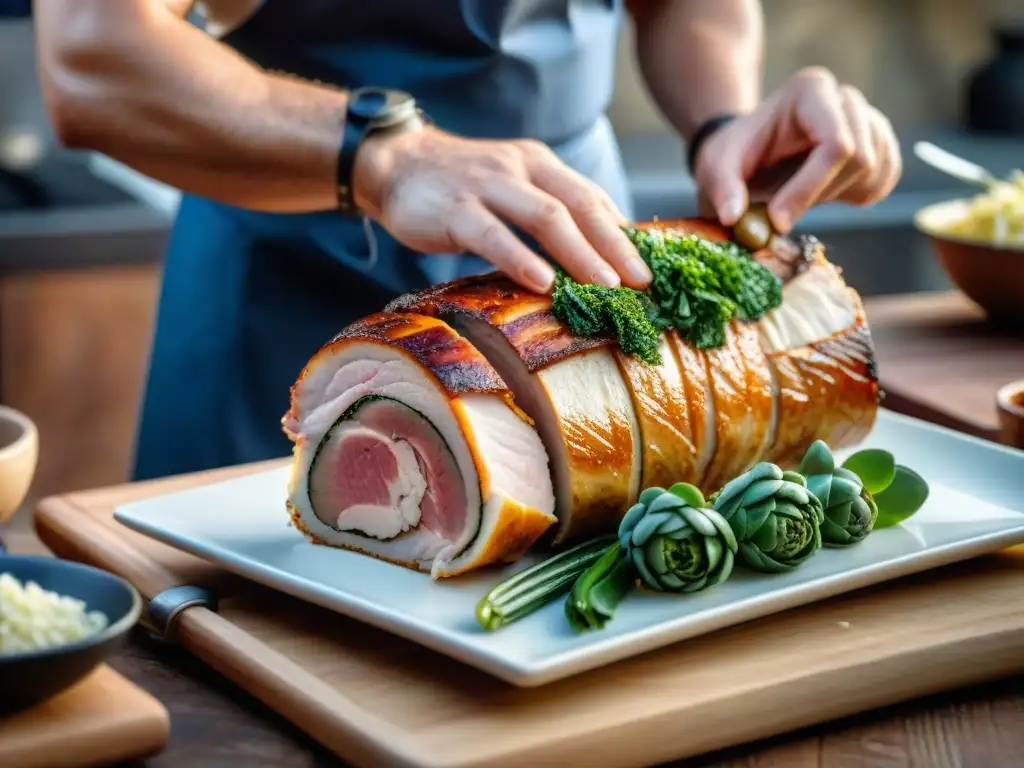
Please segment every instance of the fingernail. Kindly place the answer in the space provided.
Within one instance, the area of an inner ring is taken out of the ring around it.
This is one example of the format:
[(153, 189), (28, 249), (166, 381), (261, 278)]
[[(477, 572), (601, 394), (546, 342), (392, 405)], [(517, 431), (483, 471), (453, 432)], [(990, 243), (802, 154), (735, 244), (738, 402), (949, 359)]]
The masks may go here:
[(630, 277), (633, 282), (646, 285), (654, 278), (646, 263), (639, 259), (633, 257), (626, 261), (626, 269)]
[(617, 287), (622, 285), (618, 274), (610, 268), (602, 268), (593, 273), (591, 278), (592, 282), (609, 287)]
[(541, 262), (539, 263), (530, 263), (525, 266), (524, 273), (524, 279), (532, 286), (534, 290), (540, 293), (546, 293), (550, 288), (555, 278), (554, 270), (545, 263)]
[(742, 198), (738, 197), (734, 197), (729, 199), (723, 204), (719, 215), (723, 224), (731, 225), (737, 222), (744, 212), (744, 202)]

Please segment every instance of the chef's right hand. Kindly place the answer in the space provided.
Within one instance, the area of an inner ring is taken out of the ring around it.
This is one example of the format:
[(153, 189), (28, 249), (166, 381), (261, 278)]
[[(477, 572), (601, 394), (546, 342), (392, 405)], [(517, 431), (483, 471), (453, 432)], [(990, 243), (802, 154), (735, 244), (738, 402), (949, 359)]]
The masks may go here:
[(466, 139), (427, 127), (394, 135), (371, 135), (357, 153), (353, 182), (356, 204), (407, 247), (426, 253), (471, 252), (487, 260), (524, 287), (544, 294), (550, 290), (555, 275), (552, 267), (512, 232), (506, 221), (528, 233), (577, 281), (612, 286), (646, 287), (652, 275), (621, 227), (627, 221), (604, 190), (566, 165), (544, 143), (528, 140), (503, 141)]

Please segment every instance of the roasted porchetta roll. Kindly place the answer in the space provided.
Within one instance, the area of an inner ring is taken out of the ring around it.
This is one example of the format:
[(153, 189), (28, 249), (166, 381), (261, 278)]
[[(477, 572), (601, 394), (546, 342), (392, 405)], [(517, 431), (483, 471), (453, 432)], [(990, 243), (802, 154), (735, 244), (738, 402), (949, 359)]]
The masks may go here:
[[(549, 455), (558, 522), (552, 533), (555, 544), (612, 531), (644, 487), (690, 481), (708, 494), (760, 460), (794, 467), (808, 446), (819, 438), (836, 450), (861, 440), (874, 424), (879, 394), (870, 338), (860, 300), (814, 241), (807, 241), (795, 258), (780, 258), (778, 251), (754, 254), (783, 281), (783, 303), (754, 323), (730, 321), (723, 347), (698, 350), (673, 330), (663, 332), (659, 344), (661, 364), (653, 365), (623, 353), (610, 338), (576, 336), (553, 315), (551, 298), (534, 294), (495, 274), (456, 281), (394, 300), (385, 311), (418, 313), (445, 319), (483, 353), (512, 391), (517, 404), (533, 419)], [(642, 223), (639, 227), (726, 241), (728, 232), (705, 220)]]
[(641, 491), (642, 438), (629, 386), (619, 371), (618, 354), (606, 338), (576, 336), (551, 313), (551, 297), (537, 295), (502, 277), (490, 275), (449, 283), (395, 300), (386, 309), (390, 311), (412, 311), (442, 317), (460, 331), (488, 358), (514, 393), (517, 404), (530, 414), (549, 453), (559, 523), (554, 536), (555, 543), (611, 531)]
[(517, 560), (555, 521), (553, 492), (546, 451), (529, 417), (518, 408), (504, 382), (487, 360), (443, 320), (416, 314), (380, 313), (350, 325), (311, 358), (292, 388), (290, 409), (283, 419), (284, 430), (295, 444), (287, 502), (294, 525), (314, 542), (351, 549), (432, 574), (436, 578), (452, 576), (480, 566)]
[(856, 445), (867, 437), (875, 422), (880, 395), (872, 340), (860, 296), (843, 281), (838, 269), (826, 260), (819, 248), (808, 267), (784, 286), (784, 303), (759, 320), (758, 327), (774, 384), (774, 416), (770, 445), (764, 458), (785, 468), (796, 467), (812, 441), (820, 439), (835, 449)]

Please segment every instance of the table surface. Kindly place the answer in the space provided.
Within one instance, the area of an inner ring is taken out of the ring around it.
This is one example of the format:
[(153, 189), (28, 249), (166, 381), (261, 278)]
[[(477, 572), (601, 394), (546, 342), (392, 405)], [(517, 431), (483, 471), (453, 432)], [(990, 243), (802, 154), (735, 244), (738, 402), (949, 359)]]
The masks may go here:
[[(908, 703), (680, 763), (686, 766), (783, 766), (793, 768), (860, 766), (1011, 766), (1024, 754), (1024, 675)], [(990, 436), (995, 425), (994, 392), (1005, 381), (1024, 376), (1024, 337), (987, 327), (976, 309), (957, 294), (939, 293), (868, 300), (867, 305), (889, 407), (982, 436)], [(339, 765), (336, 758), (263, 705), (184, 652), (156, 644), (139, 632), (110, 665), (161, 700), (172, 715), (172, 732), (166, 751), (140, 765), (156, 768), (185, 765), (270, 767)], [(4, 537), (15, 552), (44, 551), (31, 532), (30, 516), (23, 513)]]

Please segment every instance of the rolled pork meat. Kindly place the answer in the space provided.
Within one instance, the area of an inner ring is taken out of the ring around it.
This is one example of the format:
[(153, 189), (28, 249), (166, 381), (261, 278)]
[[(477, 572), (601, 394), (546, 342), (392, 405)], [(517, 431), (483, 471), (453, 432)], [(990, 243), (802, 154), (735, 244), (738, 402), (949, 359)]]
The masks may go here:
[[(655, 366), (621, 352), (612, 339), (576, 336), (552, 314), (551, 297), (536, 295), (495, 274), (455, 281), (395, 299), (385, 311), (416, 312), (445, 319), (481, 351), (508, 384), (518, 403), (535, 421), (550, 458), (558, 521), (552, 540), (556, 545), (612, 531), (644, 488), (688, 481), (709, 494), (758, 461), (769, 460), (794, 467), (809, 444), (819, 437), (838, 449), (864, 438), (874, 421), (879, 396), (871, 345), (858, 294), (848, 287), (815, 241), (807, 241), (796, 253), (760, 252), (754, 255), (783, 281), (783, 303), (755, 323), (731, 321), (722, 348), (699, 350), (671, 330), (661, 334), (661, 364)], [(725, 241), (729, 233), (712, 223), (699, 219), (643, 223), (640, 228)]]
[[(296, 523), (315, 540), (357, 549), (443, 576), (514, 558), (541, 539), (555, 546), (613, 531), (644, 488), (689, 481), (708, 495), (760, 460), (794, 468), (811, 442), (820, 438), (837, 450), (863, 440), (875, 421), (879, 395), (870, 336), (860, 300), (813, 240), (791, 253), (755, 253), (783, 282), (783, 303), (756, 322), (731, 321), (721, 348), (699, 350), (670, 329), (660, 339), (661, 364), (652, 365), (622, 352), (611, 338), (576, 336), (553, 315), (551, 297), (534, 294), (496, 273), (451, 282), (398, 298), (379, 314), (353, 325), (315, 355), (296, 384), (285, 428), (297, 443), (290, 501)], [(703, 219), (641, 224), (645, 228), (725, 240), (727, 232)]]
[(490, 275), (444, 284), (433, 289), (401, 297), (387, 306), (386, 311), (412, 311), (444, 318), (474, 344), (493, 365), (512, 390), (517, 403), (531, 416), (549, 453), (559, 521), (554, 537), (555, 544), (611, 531), (640, 492), (643, 456), (640, 427), (628, 382), (621, 375), (614, 346), (608, 339), (576, 336), (551, 312), (551, 299), (525, 290), (504, 277)]
[(377, 314), (351, 325), (312, 356), (292, 389), (291, 407), (282, 424), (294, 444), (293, 469), (289, 485), (288, 505), (294, 525), (314, 542), (355, 550), (444, 578), (487, 564), (517, 560), (555, 521), (553, 494), (546, 451), (529, 417), (518, 408), (500, 376), (480, 353), (443, 321), (415, 314)]

